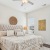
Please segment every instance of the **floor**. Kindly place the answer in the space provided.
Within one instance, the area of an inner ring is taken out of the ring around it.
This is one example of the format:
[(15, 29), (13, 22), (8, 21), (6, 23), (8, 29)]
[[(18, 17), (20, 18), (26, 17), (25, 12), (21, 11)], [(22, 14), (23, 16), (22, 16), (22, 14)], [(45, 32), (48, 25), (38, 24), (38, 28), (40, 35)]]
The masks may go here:
[(44, 47), (43, 47), (39, 50), (50, 50), (50, 48)]
[(50, 48), (44, 47), (43, 46), (43, 50), (50, 50)]

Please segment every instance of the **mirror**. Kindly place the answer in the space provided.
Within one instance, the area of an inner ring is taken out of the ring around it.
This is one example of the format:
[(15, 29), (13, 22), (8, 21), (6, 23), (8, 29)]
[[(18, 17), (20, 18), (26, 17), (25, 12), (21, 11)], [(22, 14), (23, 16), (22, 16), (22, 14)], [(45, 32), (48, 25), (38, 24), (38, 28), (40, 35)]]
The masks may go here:
[(13, 16), (11, 18), (10, 16), (9, 23), (12, 25), (16, 25), (17, 23), (17, 18)]

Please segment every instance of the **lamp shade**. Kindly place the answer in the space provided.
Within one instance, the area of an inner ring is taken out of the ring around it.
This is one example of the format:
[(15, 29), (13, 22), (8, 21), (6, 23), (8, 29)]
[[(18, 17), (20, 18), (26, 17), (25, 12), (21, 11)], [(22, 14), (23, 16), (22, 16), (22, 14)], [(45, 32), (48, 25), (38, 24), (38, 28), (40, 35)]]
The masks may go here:
[(28, 3), (28, 0), (22, 0), (22, 3)]
[(27, 26), (23, 26), (25, 27), (22, 29), (27, 30), (28, 29)]

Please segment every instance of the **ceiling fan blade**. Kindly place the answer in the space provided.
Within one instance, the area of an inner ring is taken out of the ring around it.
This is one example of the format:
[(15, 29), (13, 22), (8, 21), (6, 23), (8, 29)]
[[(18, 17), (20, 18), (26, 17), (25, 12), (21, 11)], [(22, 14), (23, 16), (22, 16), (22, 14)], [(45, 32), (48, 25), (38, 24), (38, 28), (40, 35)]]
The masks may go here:
[(20, 0), (12, 0), (15, 1), (22, 1)]
[(30, 1), (27, 2), (30, 3), (31, 5), (35, 4)]

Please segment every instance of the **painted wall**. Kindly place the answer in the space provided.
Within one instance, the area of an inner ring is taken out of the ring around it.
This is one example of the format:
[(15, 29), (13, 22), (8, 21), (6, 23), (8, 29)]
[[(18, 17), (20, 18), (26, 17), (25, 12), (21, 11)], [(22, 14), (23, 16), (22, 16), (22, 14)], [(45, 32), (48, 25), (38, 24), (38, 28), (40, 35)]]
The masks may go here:
[(26, 17), (25, 13), (23, 13), (17, 10), (15, 10), (9, 7), (7, 7), (4, 5), (0, 4), (0, 24), (9, 24), (9, 19), (11, 16), (15, 16), (18, 20), (17, 26), (18, 25), (24, 25), (22, 26), (26, 25), (26, 19), (25, 15)]
[[(50, 44), (50, 5), (48, 6), (43, 8), (29, 13), (27, 14), (28, 18), (33, 17), (34, 19), (34, 24), (35, 28), (34, 26), (35, 30), (34, 32), (36, 32), (33, 34), (40, 35), (44, 38), (44, 43)], [(38, 28), (38, 20), (42, 20), (40, 19), (46, 19), (46, 31), (39, 31)]]

